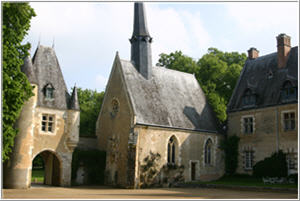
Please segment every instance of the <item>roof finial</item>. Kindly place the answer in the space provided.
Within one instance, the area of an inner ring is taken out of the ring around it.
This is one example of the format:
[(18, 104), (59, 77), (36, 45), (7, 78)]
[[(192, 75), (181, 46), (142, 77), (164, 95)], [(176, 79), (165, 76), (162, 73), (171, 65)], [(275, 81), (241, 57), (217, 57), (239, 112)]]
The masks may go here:
[(54, 49), (55, 45), (55, 37), (53, 37), (52, 49)]
[(41, 34), (41, 32), (39, 35), (38, 46), (40, 46)]

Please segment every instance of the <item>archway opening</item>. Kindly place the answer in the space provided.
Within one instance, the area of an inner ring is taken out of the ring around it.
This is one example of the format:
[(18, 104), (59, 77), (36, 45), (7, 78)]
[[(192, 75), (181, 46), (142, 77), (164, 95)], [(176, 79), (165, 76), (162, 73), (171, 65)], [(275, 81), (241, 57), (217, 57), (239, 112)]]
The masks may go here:
[(49, 151), (43, 151), (35, 157), (32, 163), (32, 181), (31, 179), (32, 184), (42, 184), (47, 185), (60, 186), (61, 182), (60, 183), (61, 173), (61, 167), (60, 162), (56, 155), (53, 153)]

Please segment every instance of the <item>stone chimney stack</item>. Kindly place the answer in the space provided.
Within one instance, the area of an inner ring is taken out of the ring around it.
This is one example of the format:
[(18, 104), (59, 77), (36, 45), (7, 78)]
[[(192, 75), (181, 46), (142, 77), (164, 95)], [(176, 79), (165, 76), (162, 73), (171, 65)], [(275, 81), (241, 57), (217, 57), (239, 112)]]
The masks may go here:
[(287, 35), (283, 33), (281, 34), (280, 34), (276, 37), (277, 41), (277, 54), (278, 68), (282, 68), (286, 67), (286, 65), (289, 53), (291, 49), (290, 38), (291, 40), (290, 36)]
[(248, 50), (248, 58), (251, 59), (255, 59), (259, 57), (259, 52), (256, 48), (252, 47)]

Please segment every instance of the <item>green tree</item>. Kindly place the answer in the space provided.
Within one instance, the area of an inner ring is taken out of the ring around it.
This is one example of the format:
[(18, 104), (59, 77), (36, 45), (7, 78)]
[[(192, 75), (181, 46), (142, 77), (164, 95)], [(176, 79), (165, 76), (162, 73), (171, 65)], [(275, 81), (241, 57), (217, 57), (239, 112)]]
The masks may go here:
[(14, 125), (20, 114), (23, 104), (27, 100), (33, 95), (32, 91), (32, 87), (28, 81), (26, 75), (21, 72), (21, 65), (23, 64), (23, 60), (28, 54), (30, 47), (30, 43), (21, 44), (30, 27), (30, 21), (33, 16), (35, 16), (35, 13), (28, 3), (2, 3), (3, 18), (2, 35), (3, 70), (3, 74), (2, 108), (3, 122), (2, 127), (3, 131), (2, 152), (2, 160), (3, 162), (9, 159), (9, 154), (12, 150), (14, 143), (14, 139), (18, 132)]
[(96, 123), (98, 116), (103, 100), (104, 96), (104, 92), (99, 93), (95, 90), (85, 89), (77, 88), (78, 98), (80, 106), (80, 136), (91, 137), (95, 136), (96, 124)]
[(244, 53), (240, 54), (237, 52), (222, 52), (215, 48), (209, 48), (207, 54), (203, 55), (204, 56), (197, 61), (188, 56), (183, 55), (181, 51), (175, 51), (175, 53), (170, 53), (169, 55), (162, 53), (160, 56), (158, 66), (164, 66), (168, 68), (181, 71), (195, 74), (195, 76), (202, 88), (207, 97), (209, 102), (212, 106), (221, 124), (225, 121), (227, 117), (226, 112), (226, 108), (229, 101), (238, 78), (241, 70), (244, 64), (247, 57)]

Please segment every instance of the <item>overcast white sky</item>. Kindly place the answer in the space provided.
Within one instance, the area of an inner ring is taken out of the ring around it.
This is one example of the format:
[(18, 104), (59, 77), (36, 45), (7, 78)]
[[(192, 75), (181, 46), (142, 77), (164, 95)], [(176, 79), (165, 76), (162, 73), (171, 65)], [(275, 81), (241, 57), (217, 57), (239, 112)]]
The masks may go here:
[[(292, 46), (298, 46), (299, 32), (299, 23), (298, 2), (291, 3), (275, 2), (265, 3), (261, 2), (219, 3), (210, 3), (198, 2), (194, 3), (184, 2), (145, 2), (149, 33), (153, 38), (152, 48), (153, 58), (153, 64), (157, 64), (160, 53), (168, 53), (180, 50), (187, 55), (197, 59), (207, 52), (208, 47), (214, 47), (224, 51), (236, 51), (245, 53), (251, 47), (255, 47), (260, 51), (260, 55), (268, 54), (276, 51), (276, 36), (281, 33), (285, 33), (291, 37)], [(38, 15), (32, 19), (29, 33), (25, 40), (32, 44), (31, 55), (33, 56), (39, 40), (41, 45), (52, 46), (54, 38), (55, 44), (55, 50), (68, 88), (69, 90), (76, 82), (76, 86), (101, 91), (105, 89), (114, 58), (117, 50), (122, 59), (130, 60), (130, 43), (128, 39), (131, 37), (133, 29), (133, 2), (108, 2), (104, 3), (96, 2), (31, 2), (30, 4)]]

